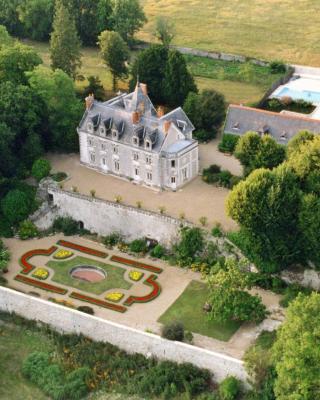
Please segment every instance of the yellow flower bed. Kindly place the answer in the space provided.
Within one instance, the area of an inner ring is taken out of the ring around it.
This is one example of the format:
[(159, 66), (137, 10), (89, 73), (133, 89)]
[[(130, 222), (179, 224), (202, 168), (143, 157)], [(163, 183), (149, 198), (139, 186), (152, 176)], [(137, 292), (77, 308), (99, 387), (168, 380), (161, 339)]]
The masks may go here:
[(119, 302), (124, 296), (124, 294), (120, 292), (110, 292), (112, 293), (108, 293), (105, 297), (105, 299), (113, 302)]
[(54, 256), (55, 259), (59, 259), (60, 260), (65, 259), (70, 257), (75, 253), (71, 252), (73, 251), (67, 250), (62, 249), (58, 251)]
[(41, 280), (44, 280), (48, 278), (49, 274), (48, 270), (44, 268), (37, 268), (32, 275), (34, 277)]
[(134, 270), (133, 270), (129, 272), (129, 275), (130, 279), (137, 282), (138, 281), (142, 279), (140, 278), (142, 278), (144, 274), (142, 272)]

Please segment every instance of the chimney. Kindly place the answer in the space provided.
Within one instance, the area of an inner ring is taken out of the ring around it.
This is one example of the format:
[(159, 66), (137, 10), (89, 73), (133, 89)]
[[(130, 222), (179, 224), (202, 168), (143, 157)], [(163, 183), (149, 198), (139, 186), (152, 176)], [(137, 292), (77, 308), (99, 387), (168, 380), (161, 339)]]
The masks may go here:
[(138, 124), (140, 120), (140, 113), (138, 111), (134, 111), (133, 113), (132, 111), (132, 120), (133, 124)]
[(158, 118), (160, 118), (164, 116), (165, 115), (165, 111), (163, 106), (159, 106), (157, 110), (157, 114)]
[(171, 125), (171, 121), (170, 120), (166, 120), (164, 123), (164, 131), (166, 135), (167, 135)]
[(146, 96), (148, 95), (147, 90), (147, 84), (140, 83), (140, 87), (144, 95)]
[(88, 95), (85, 99), (85, 103), (87, 111), (88, 110), (90, 109), (94, 102), (94, 96), (95, 95), (92, 94)]

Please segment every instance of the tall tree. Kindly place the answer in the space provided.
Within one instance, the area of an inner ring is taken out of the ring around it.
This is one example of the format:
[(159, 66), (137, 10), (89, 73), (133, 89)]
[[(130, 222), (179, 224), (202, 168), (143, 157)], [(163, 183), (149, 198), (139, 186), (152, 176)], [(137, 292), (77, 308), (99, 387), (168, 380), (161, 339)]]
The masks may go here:
[(303, 296), (301, 293), (296, 300), (291, 303), (286, 313), (286, 320), (279, 329), (276, 342), (273, 348), (275, 366), (277, 374), (274, 388), (277, 400), (314, 400), (319, 398), (320, 388), (320, 348), (319, 343), (320, 321), (320, 294), (314, 293), (309, 296)]
[(0, 123), (0, 155), (1, 153), (0, 162), (0, 176), (8, 177), (13, 176), (15, 172), (15, 168), (17, 160), (15, 154), (14, 147), (14, 143), (15, 135), (8, 126), (4, 123)]
[(38, 65), (42, 63), (42, 60), (32, 47), (27, 46), (17, 43), (12, 46), (5, 46), (0, 49), (0, 81), (10, 81), (16, 84), (23, 84), (27, 83), (27, 78), (25, 74), (26, 72), (31, 71)]
[(60, 70), (52, 71), (46, 68), (39, 67), (29, 74), (29, 83), (34, 92), (44, 102), (48, 115), (48, 131), (44, 143), (47, 149), (59, 150), (65, 152), (78, 150), (78, 139), (76, 129), (78, 123), (81, 117), (82, 111), (82, 106), (76, 96), (72, 79), (67, 74)]
[(61, 69), (74, 79), (76, 78), (77, 70), (81, 65), (81, 54), (80, 49), (81, 47), (75, 24), (74, 18), (71, 14), (68, 7), (66, 7), (63, 0), (56, 0), (55, 12), (53, 26), (53, 31), (51, 36), (50, 45), (51, 65), (53, 69)]
[(19, 18), (23, 25), (25, 30), (25, 35), (35, 40), (41, 41), (48, 40), (52, 29), (54, 2), (53, 0), (24, 0), (21, 4), (17, 9), (18, 10)]
[(118, 32), (105, 31), (100, 34), (99, 39), (99, 43), (101, 55), (104, 61), (110, 70), (113, 78), (113, 91), (117, 90), (116, 89), (117, 83), (118, 80), (127, 76), (127, 69), (126, 62), (129, 57), (129, 50), (127, 45)]
[(168, 60), (166, 65), (163, 85), (164, 89), (164, 93), (167, 104), (173, 107), (182, 105), (190, 92), (197, 92), (197, 88), (194, 81), (193, 77), (188, 70), (185, 59), (181, 53), (175, 50), (171, 50), (169, 53)]
[(18, 7), (22, 4), (22, 0), (0, 0), (0, 25), (4, 25), (7, 29), (10, 34), (20, 37), (24, 35), (24, 28), (22, 23), (19, 19)]
[(112, 17), (113, 25), (113, 29), (120, 34), (123, 39), (128, 43), (132, 43), (134, 35), (144, 24), (147, 20), (144, 12), (138, 0), (115, 0), (114, 5)]
[(147, 49), (139, 53), (133, 64), (131, 71), (132, 78), (130, 82), (130, 89), (133, 90), (136, 84), (138, 76), (140, 81), (148, 85), (148, 93), (151, 99), (157, 104), (165, 103), (165, 97), (163, 91), (163, 83), (165, 75), (165, 68), (167, 63), (169, 50), (165, 46), (159, 45), (152, 45)]
[(156, 20), (155, 30), (154, 34), (157, 39), (165, 46), (169, 47), (175, 35), (175, 27), (174, 23), (167, 18), (162, 16), (158, 16)]

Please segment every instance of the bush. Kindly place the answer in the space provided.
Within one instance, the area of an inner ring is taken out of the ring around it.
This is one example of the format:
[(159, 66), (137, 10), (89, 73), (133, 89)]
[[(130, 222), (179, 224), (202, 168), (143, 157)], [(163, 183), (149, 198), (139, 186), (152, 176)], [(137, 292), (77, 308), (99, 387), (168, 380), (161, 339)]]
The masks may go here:
[(0, 213), (0, 237), (9, 238), (13, 237), (14, 233), (12, 228), (10, 224)]
[(33, 222), (29, 220), (24, 220), (26, 221), (21, 222), (19, 228), (18, 234), (19, 234), (20, 239), (24, 240), (36, 237), (38, 236), (39, 232), (37, 228)]
[(184, 339), (184, 325), (180, 322), (177, 321), (164, 325), (162, 329), (161, 336), (169, 340), (178, 341), (183, 341)]
[(286, 64), (284, 62), (277, 60), (275, 60), (270, 63), (269, 67), (272, 74), (285, 73), (286, 71)]
[(230, 181), (232, 177), (232, 175), (229, 171), (225, 170), (224, 170), (220, 172), (218, 182), (220, 185), (227, 188), (230, 187)]
[(236, 185), (242, 180), (242, 178), (238, 176), (232, 175), (229, 181), (229, 188), (231, 189)]
[(300, 293), (305, 295), (309, 295), (312, 293), (312, 289), (308, 288), (306, 288), (298, 284), (295, 283), (290, 285), (285, 289), (284, 294), (284, 295), (280, 301), (280, 305), (283, 307), (288, 307), (291, 302), (296, 299), (296, 298)]
[(79, 311), (92, 315), (94, 315), (94, 311), (93, 308), (92, 308), (88, 306), (80, 306), (76, 309)]
[(132, 241), (129, 246), (130, 251), (134, 252), (135, 253), (146, 253), (148, 249), (147, 245), (147, 241), (144, 239), (137, 239), (133, 241)]
[(2, 212), (4, 216), (6, 221), (11, 225), (15, 225), (26, 219), (31, 212), (34, 211), (35, 204), (34, 199), (34, 195), (25, 191), (19, 189), (15, 189), (9, 191), (3, 199), (1, 203)]
[(110, 248), (114, 247), (115, 246), (122, 240), (122, 236), (118, 233), (115, 232), (109, 235), (104, 237), (103, 240), (104, 245)]
[(207, 142), (215, 138), (216, 134), (216, 130), (208, 131), (203, 130), (199, 129), (201, 130), (196, 130), (193, 135), (195, 139), (196, 139), (200, 142)]
[(10, 253), (6, 247), (5, 248), (4, 244), (0, 238), (0, 273), (1, 271), (3, 272), (7, 271), (7, 267), (11, 257), (10, 258)]
[(266, 290), (270, 290), (276, 293), (283, 293), (287, 286), (286, 282), (284, 281), (280, 278), (279, 277), (264, 273), (253, 273), (249, 274), (249, 279), (252, 285), (254, 286), (258, 286)]
[(220, 224), (217, 223), (212, 229), (211, 232), (212, 236), (217, 237), (223, 237), (223, 232)]
[(66, 179), (67, 178), (67, 174), (64, 172), (58, 172), (56, 173), (51, 175), (51, 177), (54, 181), (59, 182), (60, 182)]
[(220, 383), (219, 388), (219, 393), (221, 400), (236, 400), (240, 392), (240, 390), (241, 384), (239, 380), (232, 376), (226, 378)]
[(233, 186), (241, 180), (241, 178), (232, 175), (230, 171), (226, 170), (221, 170), (220, 166), (214, 164), (209, 167), (208, 168), (203, 170), (202, 180), (206, 182), (206, 183), (211, 184), (215, 183), (223, 187), (229, 188)]
[(221, 141), (218, 146), (219, 151), (226, 153), (231, 153), (231, 155), (234, 151), (240, 136), (235, 135), (231, 134), (224, 134)]
[(57, 218), (56, 218), (53, 224), (53, 230), (56, 232), (62, 232), (67, 236), (75, 235), (81, 232), (78, 222), (69, 217), (59, 217)]
[(186, 266), (191, 265), (198, 255), (203, 251), (204, 247), (204, 240), (203, 233), (200, 228), (190, 228), (186, 227), (181, 229), (181, 239), (179, 243), (175, 245), (173, 249), (176, 260), (181, 266)]
[(50, 174), (51, 166), (50, 162), (48, 160), (44, 159), (37, 159), (33, 164), (31, 172), (32, 176), (39, 182), (42, 179), (46, 177)]
[(158, 244), (151, 250), (151, 256), (157, 258), (161, 259), (165, 254), (166, 252), (165, 248), (162, 245)]

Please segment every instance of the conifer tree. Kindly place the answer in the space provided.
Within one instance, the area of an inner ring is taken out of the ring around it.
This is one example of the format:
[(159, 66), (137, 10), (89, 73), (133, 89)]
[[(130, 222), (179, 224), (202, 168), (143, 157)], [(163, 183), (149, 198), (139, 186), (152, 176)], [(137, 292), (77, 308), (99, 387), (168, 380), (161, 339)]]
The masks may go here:
[(81, 65), (81, 54), (80, 50), (81, 46), (77, 32), (74, 18), (71, 14), (68, 7), (67, 8), (62, 0), (56, 0), (55, 12), (53, 26), (53, 31), (51, 35), (50, 46), (51, 64), (52, 70), (60, 69), (67, 73), (71, 77), (75, 80), (77, 70)]

